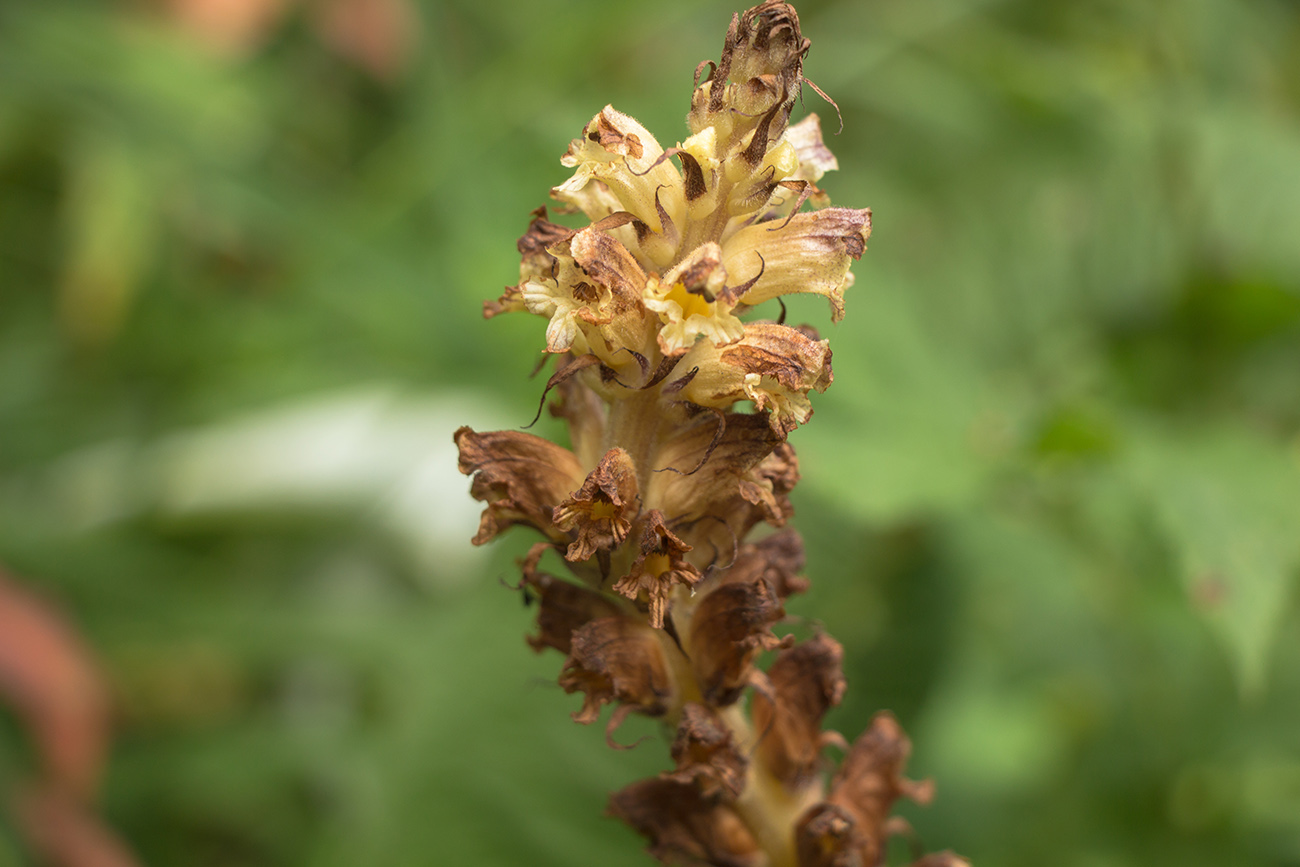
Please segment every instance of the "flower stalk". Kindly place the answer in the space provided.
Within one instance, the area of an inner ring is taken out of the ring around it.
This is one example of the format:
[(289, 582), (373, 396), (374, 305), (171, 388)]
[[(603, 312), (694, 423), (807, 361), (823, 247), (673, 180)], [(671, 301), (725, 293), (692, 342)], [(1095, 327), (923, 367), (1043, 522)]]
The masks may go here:
[[(578, 229), (559, 225), (540, 207), (519, 242), (520, 280), (484, 306), (485, 316), (526, 312), (546, 319), (545, 348), (557, 361), (545, 390), (571, 438), (567, 449), (529, 433), (456, 431), (461, 471), (473, 476), (471, 494), (487, 505), (474, 544), (484, 544), (514, 525), (529, 525), (542, 536), (523, 561), (521, 588), (539, 612), (532, 647), (565, 654), (558, 684), (584, 699), (573, 719), (593, 723), (609, 704), (608, 742), (629, 713), (658, 717), (672, 738), (673, 769), (615, 792), (609, 810), (648, 838), (651, 853), (665, 862), (751, 867), (869, 867), (883, 862), (889, 837), (906, 826), (889, 812), (899, 797), (928, 802), (932, 787), (901, 776), (911, 746), (892, 716), (882, 712), (851, 746), (821, 721), (844, 693), (840, 644), (821, 632), (800, 643), (774, 633), (790, 596), (807, 590), (802, 541), (787, 525), (799, 465), (787, 436), (813, 416), (810, 394), (832, 385), (831, 348), (809, 327), (754, 317), (756, 308), (795, 292), (824, 296), (836, 322), (843, 316), (851, 263), (863, 254), (871, 226), (870, 210), (832, 207), (817, 183), (837, 162), (824, 143), (816, 114), (790, 126), (809, 46), (793, 6), (769, 0), (733, 18), (719, 60), (698, 67), (685, 140), (666, 149), (634, 119), (607, 106), (588, 123), (560, 161), (575, 173), (551, 192), (559, 211), (586, 218)], [(915, 861), (928, 867), (966, 863), (949, 852)], [(572, 578), (543, 572), (541, 562), (552, 551)], [(847, 751), (837, 772), (827, 781), (829, 745)], [(777, 655), (765, 672), (756, 663), (769, 650)]]

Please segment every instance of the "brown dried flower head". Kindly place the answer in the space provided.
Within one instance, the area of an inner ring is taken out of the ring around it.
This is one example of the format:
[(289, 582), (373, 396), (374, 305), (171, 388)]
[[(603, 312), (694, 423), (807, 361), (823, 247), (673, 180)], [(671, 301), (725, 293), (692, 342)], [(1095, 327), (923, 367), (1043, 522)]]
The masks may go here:
[[(476, 545), (520, 524), (541, 534), (523, 564), (522, 590), (539, 611), (531, 646), (565, 654), (558, 684), (583, 699), (573, 718), (591, 724), (609, 703), (608, 735), (632, 712), (661, 719), (672, 734), (674, 769), (616, 792), (609, 809), (649, 838), (650, 852), (666, 862), (754, 867), (866, 867), (880, 863), (887, 835), (900, 826), (888, 814), (897, 797), (928, 800), (929, 788), (901, 778), (908, 742), (890, 716), (879, 716), (828, 783), (824, 747), (845, 744), (821, 719), (844, 695), (840, 644), (820, 633), (802, 642), (779, 634), (789, 596), (804, 591), (802, 542), (790, 529), (753, 541), (747, 537), (762, 524), (782, 528), (794, 512), (788, 497), (800, 475), (789, 436), (813, 415), (813, 397), (833, 384), (830, 344), (804, 325), (754, 317), (754, 308), (793, 294), (821, 295), (840, 321), (852, 262), (863, 255), (871, 228), (870, 210), (832, 207), (817, 183), (836, 165), (814, 114), (792, 125), (789, 117), (806, 83), (802, 68), (810, 45), (792, 5), (770, 0), (732, 18), (720, 57), (697, 68), (686, 139), (666, 148), (636, 120), (608, 105), (593, 117), (560, 160), (574, 174), (550, 192), (574, 228), (555, 222), (539, 207), (519, 241), (519, 281), (484, 306), (485, 317), (524, 312), (545, 320), (544, 348), (557, 362), (543, 395), (555, 395), (550, 411), (568, 425), (571, 450), (524, 432), (457, 432), (462, 472), (473, 476), (471, 494), (486, 504)], [(573, 580), (540, 571), (543, 560), (564, 566)], [(764, 651), (780, 651), (767, 672), (759, 668)], [(954, 856), (932, 856), (920, 864), (959, 864)]]

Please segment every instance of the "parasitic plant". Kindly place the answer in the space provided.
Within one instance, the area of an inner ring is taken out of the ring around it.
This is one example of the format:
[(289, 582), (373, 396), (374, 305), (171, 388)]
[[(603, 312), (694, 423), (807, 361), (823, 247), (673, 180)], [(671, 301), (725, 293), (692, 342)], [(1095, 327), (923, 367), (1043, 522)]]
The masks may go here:
[[(609, 809), (649, 839), (651, 853), (667, 862), (754, 867), (870, 867), (884, 862), (889, 835), (906, 825), (889, 814), (898, 797), (927, 801), (932, 787), (901, 776), (911, 746), (892, 716), (882, 712), (851, 746), (821, 722), (845, 691), (839, 643), (820, 633), (800, 643), (774, 634), (789, 596), (804, 591), (802, 540), (792, 529), (756, 535), (761, 525), (783, 528), (793, 512), (788, 496), (800, 476), (788, 435), (813, 415), (809, 395), (832, 384), (831, 351), (812, 329), (747, 317), (757, 307), (792, 292), (823, 295), (839, 321), (851, 263), (863, 254), (872, 223), (868, 209), (833, 208), (816, 184), (837, 162), (824, 143), (816, 114), (790, 126), (808, 46), (792, 6), (769, 0), (732, 19), (719, 61), (700, 64), (688, 119), (690, 137), (666, 150), (635, 120), (607, 106), (591, 120), (561, 160), (575, 174), (551, 192), (562, 212), (584, 214), (588, 224), (576, 230), (552, 222), (540, 207), (520, 241), (520, 280), (484, 307), (486, 317), (522, 311), (546, 318), (546, 351), (558, 360), (543, 397), (557, 395), (550, 412), (568, 422), (571, 450), (526, 432), (457, 430), (461, 472), (472, 475), (472, 495), (487, 504), (474, 544), (484, 544), (515, 524), (529, 525), (543, 536), (523, 561), (522, 592), (538, 605), (538, 632), (529, 643), (565, 654), (559, 685), (584, 697), (574, 719), (590, 724), (611, 704), (606, 740), (631, 712), (659, 718), (671, 734), (674, 769), (614, 793)], [(548, 550), (562, 557), (573, 580), (540, 570)], [(823, 751), (829, 744), (848, 749), (830, 780)], [(948, 852), (916, 861), (928, 867), (966, 863)], [(756, 665), (764, 651), (777, 651), (766, 672)]]

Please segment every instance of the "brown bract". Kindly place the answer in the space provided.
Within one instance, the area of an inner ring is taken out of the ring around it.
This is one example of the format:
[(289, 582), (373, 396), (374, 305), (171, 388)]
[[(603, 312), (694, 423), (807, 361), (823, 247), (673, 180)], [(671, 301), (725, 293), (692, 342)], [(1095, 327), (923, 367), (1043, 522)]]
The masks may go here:
[(455, 431), (454, 439), (460, 450), (459, 468), (462, 473), (473, 476), (471, 493), (474, 498), (488, 504), (482, 515), (479, 529), (472, 541), (477, 545), (484, 544), (509, 527), (519, 523), (533, 526), (556, 542), (567, 538), (554, 525), (552, 518), (555, 507), (582, 482), (584, 474), (574, 455), (566, 449), (534, 435), (516, 431), (478, 433), (466, 426)]
[(609, 813), (627, 823), (650, 840), (649, 853), (667, 863), (709, 864), (715, 867), (759, 867), (767, 862), (752, 834), (733, 809), (714, 798), (705, 797), (694, 784), (665, 777), (637, 782), (614, 794), (610, 800)]
[(820, 769), (822, 748), (839, 737), (822, 731), (822, 720), (826, 712), (841, 701), (846, 685), (841, 671), (842, 649), (838, 642), (823, 633), (782, 652), (767, 672), (770, 691), (756, 691), (752, 708), (755, 729), (759, 734), (758, 750), (771, 774), (792, 791), (799, 790), (808, 784)]
[(665, 524), (663, 513), (656, 509), (645, 514), (640, 553), (627, 574), (612, 587), (613, 591), (635, 601), (646, 598), (650, 625), (662, 629), (672, 591), (677, 586), (693, 586), (702, 578), (699, 570), (681, 556), (692, 549), (673, 533)]
[(638, 487), (635, 465), (626, 450), (616, 447), (609, 450), (577, 491), (554, 507), (553, 519), (557, 528), (576, 533), (576, 537), (566, 551), (566, 559), (573, 561), (586, 561), (598, 550), (610, 550), (624, 541), (639, 510)]

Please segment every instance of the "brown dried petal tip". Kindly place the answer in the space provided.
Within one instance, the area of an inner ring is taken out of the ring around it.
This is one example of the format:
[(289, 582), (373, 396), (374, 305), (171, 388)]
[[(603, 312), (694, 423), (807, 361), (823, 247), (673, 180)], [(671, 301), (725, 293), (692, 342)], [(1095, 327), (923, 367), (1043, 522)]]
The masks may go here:
[(521, 256), (520, 284), (529, 280), (553, 276), (557, 260), (554, 255), (548, 252), (547, 248), (568, 238), (573, 234), (573, 230), (549, 221), (546, 207), (542, 206), (535, 210), (526, 232), (517, 242), (517, 248)]
[(793, 594), (806, 592), (810, 583), (807, 579), (798, 575), (805, 565), (803, 541), (799, 533), (790, 528), (770, 535), (751, 547), (761, 559), (763, 575), (780, 598), (784, 599)]

